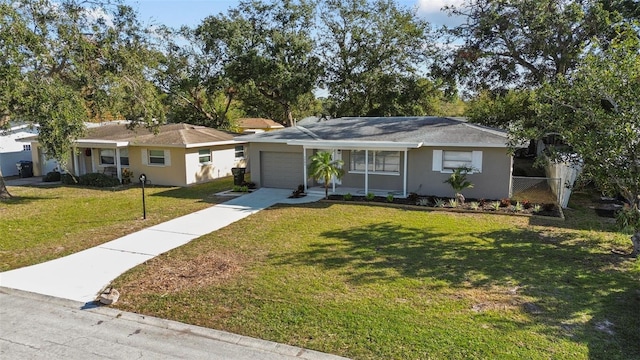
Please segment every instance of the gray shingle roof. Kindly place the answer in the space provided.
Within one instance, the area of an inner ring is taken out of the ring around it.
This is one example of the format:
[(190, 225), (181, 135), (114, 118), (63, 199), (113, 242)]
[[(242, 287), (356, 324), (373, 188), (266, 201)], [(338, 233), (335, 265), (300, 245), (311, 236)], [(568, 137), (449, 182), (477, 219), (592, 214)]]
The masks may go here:
[(288, 128), (275, 132), (263, 133), (241, 136), (236, 139), (251, 142), (280, 142), (285, 143), (298, 140), (307, 141), (317, 140), (365, 142), (376, 142), (421, 143), (425, 146), (439, 145), (456, 146), (478, 146), (483, 145), (497, 147), (507, 146), (507, 133), (501, 130), (468, 123), (464, 119), (437, 117), (351, 117), (333, 119), (302, 126)]
[(156, 135), (148, 129), (143, 127), (136, 128), (135, 130), (130, 130), (124, 125), (106, 125), (87, 129), (86, 135), (79, 140), (89, 141), (94, 140), (120, 141), (129, 142), (133, 145), (175, 146), (182, 147), (189, 145), (233, 141), (236, 134), (201, 126), (181, 123), (177, 124), (160, 125)]

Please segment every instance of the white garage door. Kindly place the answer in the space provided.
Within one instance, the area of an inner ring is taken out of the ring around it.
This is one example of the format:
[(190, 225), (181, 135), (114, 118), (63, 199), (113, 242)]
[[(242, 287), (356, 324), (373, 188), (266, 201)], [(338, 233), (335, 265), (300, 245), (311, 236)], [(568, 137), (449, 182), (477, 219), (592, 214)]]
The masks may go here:
[(296, 189), (298, 185), (303, 184), (303, 161), (302, 154), (298, 153), (276, 152), (261, 152), (260, 156), (261, 172), (261, 187)]

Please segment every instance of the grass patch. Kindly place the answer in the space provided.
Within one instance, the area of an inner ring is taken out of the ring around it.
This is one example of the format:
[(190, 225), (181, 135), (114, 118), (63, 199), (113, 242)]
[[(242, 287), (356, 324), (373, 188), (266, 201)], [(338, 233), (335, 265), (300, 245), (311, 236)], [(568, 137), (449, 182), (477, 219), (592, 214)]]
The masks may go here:
[(580, 218), (569, 218), (567, 223), (529, 223), (537, 220), (489, 215), (449, 214), (347, 204), (320, 203), (294, 207), (282, 206), (268, 209), (149, 261), (120, 277), (112, 284), (122, 292), (118, 308), (360, 359), (424, 359), (513, 358), (621, 359), (640, 358), (640, 261), (611, 254), (611, 248), (630, 250), (628, 238), (611, 231), (609, 224), (587, 219), (593, 214), (576, 212)]
[(101, 189), (64, 185), (21, 187), (8, 187), (14, 198), (0, 202), (0, 272), (45, 261), (63, 256), (98, 245), (136, 231), (212, 205), (222, 200), (213, 196), (216, 192), (231, 189), (233, 181), (232, 176), (208, 183), (185, 188), (149, 186), (145, 188), (147, 215), (147, 219), (142, 221), (142, 211), (141, 188), (136, 185), (128, 187), (112, 189)]

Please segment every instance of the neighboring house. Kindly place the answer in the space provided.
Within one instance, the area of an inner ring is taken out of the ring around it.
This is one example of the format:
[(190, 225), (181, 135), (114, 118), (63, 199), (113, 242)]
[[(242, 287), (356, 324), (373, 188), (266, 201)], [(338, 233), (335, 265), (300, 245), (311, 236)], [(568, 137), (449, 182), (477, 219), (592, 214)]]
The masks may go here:
[(274, 121), (269, 119), (259, 118), (243, 118), (236, 120), (237, 127), (238, 127), (242, 133), (255, 133), (266, 132), (274, 130), (283, 129), (284, 126)]
[(454, 169), (464, 165), (474, 169), (468, 178), (475, 186), (464, 191), (465, 196), (472, 198), (498, 199), (509, 197), (511, 188), (512, 158), (508, 152), (506, 131), (471, 124), (462, 119), (435, 117), (358, 117), (333, 119), (285, 129), (275, 132), (246, 135), (236, 138), (250, 143), (251, 179), (257, 186), (294, 189), (302, 183), (306, 188), (319, 185), (316, 181), (308, 180), (307, 167), (310, 157), (316, 152), (324, 150), (332, 152), (335, 158), (344, 161), (344, 175), (342, 179), (333, 181), (332, 191), (342, 193), (392, 193), (397, 196), (407, 196), (411, 191), (423, 195), (452, 196), (454, 191), (444, 181), (449, 178)]
[[(19, 161), (32, 161), (32, 157), (31, 144), (27, 140), (34, 137), (38, 134), (38, 125), (34, 125), (23, 123), (14, 123), (6, 130), (0, 130), (0, 166), (3, 176), (14, 176), (20, 174), (16, 165)], [(50, 171), (56, 168), (57, 164), (54, 160), (46, 161), (43, 155), (42, 162), (46, 167)]]
[[(144, 173), (151, 184), (160, 185), (185, 186), (205, 182), (232, 174), (231, 169), (235, 167), (245, 167), (248, 161), (245, 142), (234, 140), (235, 134), (201, 126), (180, 123), (163, 125), (154, 133), (143, 127), (132, 131), (120, 124), (111, 124), (88, 128), (86, 136), (75, 141), (76, 152), (69, 164), (69, 171), (77, 175), (89, 173), (104, 173), (121, 179), (131, 176), (131, 181), (137, 182), (140, 174)], [(38, 172), (39, 164), (34, 164), (34, 172)]]

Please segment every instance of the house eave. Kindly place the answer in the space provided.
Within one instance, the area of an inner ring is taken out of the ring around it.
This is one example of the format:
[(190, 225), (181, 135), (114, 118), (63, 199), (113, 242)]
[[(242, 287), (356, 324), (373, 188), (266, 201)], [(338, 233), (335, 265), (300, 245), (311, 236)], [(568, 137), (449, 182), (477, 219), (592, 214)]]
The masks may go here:
[(302, 146), (307, 148), (326, 149), (335, 149), (350, 150), (369, 149), (396, 150), (403, 150), (422, 147), (423, 146), (423, 142), (401, 142), (379, 141), (354, 141), (332, 140), (292, 140), (287, 142), (287, 145), (293, 145)]
[(246, 141), (232, 140), (227, 140), (225, 141), (209, 142), (205, 143), (187, 144), (186, 144), (185, 148), (190, 148), (207, 147), (214, 146), (231, 145), (235, 145), (244, 144), (248, 142)]

